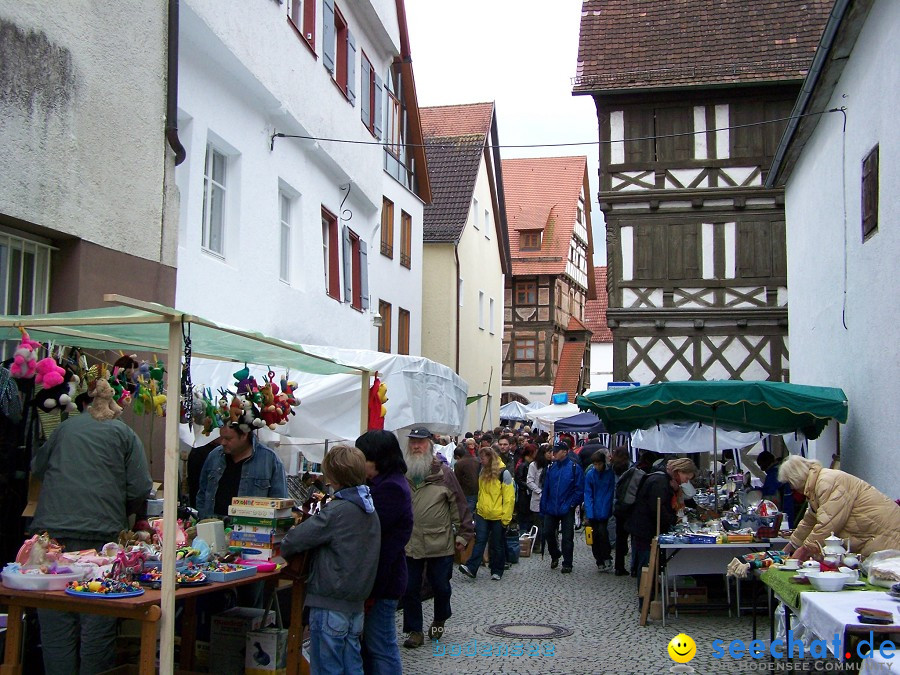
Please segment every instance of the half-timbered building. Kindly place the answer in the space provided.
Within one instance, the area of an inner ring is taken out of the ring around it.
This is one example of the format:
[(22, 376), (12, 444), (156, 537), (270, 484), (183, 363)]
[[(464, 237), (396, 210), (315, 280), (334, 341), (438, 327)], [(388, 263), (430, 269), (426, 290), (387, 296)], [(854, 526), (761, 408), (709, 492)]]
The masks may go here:
[(589, 183), (585, 156), (546, 158), (512, 159), (502, 161), (512, 273), (505, 281), (503, 355), (503, 402), (510, 400), (549, 402), (551, 393), (567, 392), (571, 400), (589, 386), (590, 332), (583, 323), (586, 300), (595, 299)]
[(765, 178), (803, 78), (808, 69), (831, 4), (828, 0), (763, 0), (754, 4), (736, 0), (628, 0), (585, 0), (583, 8), (575, 95), (592, 95), (597, 109), (600, 141), (600, 207), (606, 217), (609, 307), (606, 316), (614, 337), (613, 378), (644, 383), (689, 379), (787, 379), (789, 367), (787, 336), (787, 284), (783, 190), (764, 187)]

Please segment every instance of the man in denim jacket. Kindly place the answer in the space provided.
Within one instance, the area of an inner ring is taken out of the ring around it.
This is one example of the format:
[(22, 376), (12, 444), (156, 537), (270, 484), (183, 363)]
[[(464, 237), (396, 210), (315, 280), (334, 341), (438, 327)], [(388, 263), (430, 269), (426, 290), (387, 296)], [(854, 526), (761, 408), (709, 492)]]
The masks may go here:
[(233, 497), (257, 497), (288, 498), (287, 487), (283, 463), (273, 450), (261, 444), (253, 431), (246, 432), (234, 425), (222, 427), (220, 431), (220, 446), (211, 452), (204, 463), (200, 478), (200, 485), (197, 497), (197, 507), (200, 519), (226, 515)]

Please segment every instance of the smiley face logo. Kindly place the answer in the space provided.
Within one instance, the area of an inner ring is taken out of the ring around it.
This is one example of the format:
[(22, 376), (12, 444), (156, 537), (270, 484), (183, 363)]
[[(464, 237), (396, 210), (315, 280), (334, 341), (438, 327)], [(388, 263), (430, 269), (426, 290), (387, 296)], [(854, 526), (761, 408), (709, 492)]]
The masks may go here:
[(670, 657), (673, 661), (683, 664), (688, 662), (693, 659), (696, 654), (696, 644), (692, 638), (684, 633), (679, 633), (669, 642), (667, 650)]

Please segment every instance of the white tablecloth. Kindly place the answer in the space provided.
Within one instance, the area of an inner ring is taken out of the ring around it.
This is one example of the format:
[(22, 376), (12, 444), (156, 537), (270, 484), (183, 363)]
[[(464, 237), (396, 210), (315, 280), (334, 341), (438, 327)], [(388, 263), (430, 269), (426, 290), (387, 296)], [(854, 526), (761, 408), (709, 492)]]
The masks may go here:
[[(843, 645), (846, 637), (845, 632), (849, 627), (855, 632), (900, 633), (900, 603), (891, 599), (886, 593), (878, 591), (844, 591), (840, 592), (806, 592), (802, 594), (800, 613), (801, 622), (816, 638), (827, 642), (829, 651), (833, 651), (834, 634), (840, 635)], [(862, 607), (893, 612), (895, 624), (885, 626), (864, 624), (859, 622), (855, 608)], [(845, 654), (835, 654), (836, 658), (843, 660)]]

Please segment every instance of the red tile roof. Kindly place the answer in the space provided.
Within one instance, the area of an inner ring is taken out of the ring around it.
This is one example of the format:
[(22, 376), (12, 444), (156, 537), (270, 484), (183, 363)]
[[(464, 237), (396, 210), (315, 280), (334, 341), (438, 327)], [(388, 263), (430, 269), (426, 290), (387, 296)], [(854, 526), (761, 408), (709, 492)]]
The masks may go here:
[(425, 242), (457, 242), (464, 228), (469, 214), (473, 192), (485, 146), (490, 131), (494, 108), (493, 103), (475, 103), (469, 104), (420, 108), (420, 118), (425, 139), (428, 170), (432, 193), (432, 202), (426, 205), (424, 211), (423, 238)]
[(566, 341), (563, 345), (553, 385), (553, 393), (568, 392), (570, 401), (574, 402), (576, 396), (581, 393), (578, 389), (579, 380), (581, 375), (583, 360), (587, 346), (587, 342), (579, 341)]
[(613, 339), (612, 332), (607, 325), (606, 312), (608, 305), (608, 299), (606, 281), (606, 267), (594, 267), (597, 300), (586, 300), (584, 311), (585, 324), (592, 332), (591, 343), (611, 343)]
[(575, 92), (605, 91), (801, 80), (808, 70), (834, 0), (633, 0), (585, 0), (583, 4)]
[[(583, 188), (586, 174), (586, 157), (582, 156), (517, 159), (503, 159), (502, 168), (513, 275), (561, 274), (565, 272), (570, 242), (573, 234), (579, 197)], [(543, 230), (541, 250), (521, 251), (519, 247), (520, 230)]]
[(574, 316), (571, 316), (566, 331), (585, 331), (589, 330), (587, 326)]

